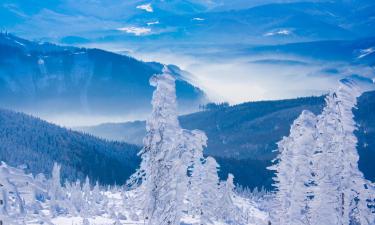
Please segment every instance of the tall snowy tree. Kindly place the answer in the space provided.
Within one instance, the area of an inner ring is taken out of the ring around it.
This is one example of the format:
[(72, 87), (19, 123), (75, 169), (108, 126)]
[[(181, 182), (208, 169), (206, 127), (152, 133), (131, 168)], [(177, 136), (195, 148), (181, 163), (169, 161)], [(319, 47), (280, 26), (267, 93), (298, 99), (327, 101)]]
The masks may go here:
[(52, 200), (53, 199), (61, 199), (62, 197), (62, 193), (61, 180), (60, 182), (61, 177), (60, 173), (61, 169), (61, 165), (54, 163), (52, 171), (52, 177), (49, 183), (49, 194)]
[(54, 163), (52, 171), (52, 177), (50, 181), (49, 180), (48, 190), (48, 194), (50, 197), (51, 202), (50, 202), (52, 214), (56, 215), (62, 212), (63, 210), (61, 205), (61, 201), (64, 199), (63, 192), (60, 179), (60, 175), (61, 165)]
[(149, 225), (179, 225), (181, 219), (183, 207), (183, 201), (186, 193), (186, 189), (188, 182), (187, 172), (189, 164), (186, 163), (188, 154), (185, 147), (184, 137), (184, 133), (179, 124), (177, 116), (177, 109), (175, 89), (175, 79), (166, 68), (164, 74), (153, 76), (150, 80), (150, 85), (157, 87), (153, 94), (152, 103), (153, 108), (151, 116), (147, 121), (146, 128), (147, 134), (144, 140), (144, 149), (140, 152), (142, 159), (140, 170), (132, 177), (133, 181), (141, 180), (140, 195), (143, 195), (143, 212)]
[(341, 80), (339, 87), (336, 91), (329, 94), (326, 98), (326, 106), (318, 119), (318, 128), (320, 133), (318, 139), (318, 149), (320, 150), (319, 163), (317, 171), (317, 178), (319, 182), (316, 195), (317, 197), (314, 202), (313, 219), (312, 224), (330, 224), (349, 225), (351, 222), (363, 225), (374, 224), (374, 214), (372, 214), (367, 206), (368, 190), (366, 187), (367, 182), (358, 168), (358, 164), (359, 156), (356, 148), (357, 144), (357, 139), (353, 132), (356, 130), (356, 124), (354, 120), (353, 109), (357, 103), (357, 99), (372, 83), (356, 77), (352, 77)]
[(201, 191), (203, 183), (203, 167), (202, 163), (204, 159), (203, 158), (203, 147), (206, 146), (207, 138), (205, 134), (201, 131), (197, 130), (191, 131), (184, 130), (184, 143), (186, 144), (185, 148), (190, 152), (190, 154), (186, 161), (190, 160), (190, 162), (186, 162), (190, 165), (189, 172), (190, 174), (189, 179), (188, 188), (186, 196), (188, 204), (187, 205), (187, 210), (191, 215), (196, 216), (201, 214), (201, 208), (202, 204), (201, 197)]
[(312, 113), (305, 111), (295, 120), (291, 128), (290, 135), (278, 143), (279, 154), (276, 165), (270, 168), (276, 171), (276, 187), (278, 191), (276, 195), (276, 209), (271, 215), (273, 222), (277, 224), (307, 224), (316, 225), (325, 224), (340, 225), (359, 224), (364, 225), (375, 224), (374, 215), (368, 206), (368, 200), (375, 195), (370, 183), (364, 179), (363, 175), (358, 168), (357, 140), (354, 134), (356, 127), (352, 110), (356, 105), (358, 97), (373, 84), (357, 77), (352, 77), (341, 80), (339, 88), (326, 97), (326, 105), (321, 115), (315, 117)]
[(200, 216), (201, 214), (202, 207), (201, 190), (203, 183), (203, 175), (202, 177), (203, 169), (202, 162), (197, 161), (199, 162), (194, 163), (194, 167), (191, 173), (191, 176), (189, 180), (188, 192), (186, 197), (188, 202), (187, 207), (188, 214), (194, 216), (192, 217)]
[(83, 182), (82, 190), (82, 194), (83, 202), (82, 200), (81, 210), (83, 215), (88, 216), (93, 213), (94, 213), (94, 208), (92, 208), (93, 206), (92, 195), (91, 190), (90, 181), (88, 177), (86, 177), (84, 184)]
[(314, 161), (315, 144), (317, 137), (317, 131), (316, 127), (317, 121), (317, 117), (312, 113), (308, 111), (303, 111), (299, 117), (294, 122), (291, 127), (289, 136), (282, 139), (278, 144), (279, 155), (277, 159), (277, 164), (269, 168), (276, 171), (275, 185), (277, 190), (275, 210), (272, 211), (271, 216), (273, 223), (278, 224), (298, 225), (303, 224), (310, 224), (310, 202), (313, 195), (313, 189), (315, 182), (314, 171), (313, 167)]
[(99, 184), (97, 181), (92, 191), (92, 202), (96, 204), (99, 204), (103, 202), (104, 198), (104, 197), (100, 190)]
[(228, 174), (228, 177), (226, 181), (221, 182), (220, 189), (220, 198), (218, 208), (218, 212), (220, 212), (219, 217), (225, 222), (229, 224), (237, 225), (238, 224), (243, 224), (247, 223), (245, 222), (242, 214), (240, 209), (236, 206), (234, 202), (235, 196), (234, 190), (235, 188), (234, 181), (234, 177), (232, 174)]
[(215, 159), (211, 157), (207, 157), (203, 165), (202, 173), (203, 179), (202, 178), (201, 199), (202, 203), (201, 212), (200, 222), (204, 225), (211, 224), (213, 220), (218, 217), (218, 211), (220, 195), (219, 187), (219, 183), (218, 170), (219, 166)]

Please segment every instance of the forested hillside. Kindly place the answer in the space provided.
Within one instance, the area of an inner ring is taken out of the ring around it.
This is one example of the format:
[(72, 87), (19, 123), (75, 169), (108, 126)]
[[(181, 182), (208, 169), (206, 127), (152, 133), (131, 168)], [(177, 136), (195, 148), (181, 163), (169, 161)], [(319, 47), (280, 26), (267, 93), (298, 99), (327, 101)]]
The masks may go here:
[[(288, 135), (290, 125), (303, 109), (308, 109), (316, 113), (320, 112), (324, 104), (322, 96), (289, 100), (246, 103), (234, 106), (214, 109), (180, 117), (182, 126), (189, 129), (203, 129), (209, 138), (205, 154), (215, 156), (221, 167), (220, 174), (224, 180), (229, 171), (235, 175), (235, 182), (245, 186), (256, 187), (265, 186), (271, 188), (273, 172), (266, 170), (275, 156), (276, 142), (280, 140), (282, 136)], [(64, 178), (83, 178), (86, 174), (93, 180), (97, 179), (104, 183), (120, 183), (126, 180), (139, 164), (136, 154), (140, 147), (114, 141), (105, 141), (92, 136), (83, 134), (65, 129), (26, 115), (5, 110), (1, 110), (0, 117), (0, 125), (5, 128), (0, 131), (1, 146), (0, 151), (2, 160), (14, 166), (25, 164), (29, 171), (46, 173), (51, 170), (54, 160), (63, 164), (62, 171)], [(374, 92), (368, 92), (359, 98), (359, 107), (354, 111), (360, 129), (355, 133), (359, 139), (358, 149), (360, 156), (359, 166), (369, 180), (375, 180), (373, 159), (375, 158), (374, 142), (375, 130), (375, 120), (371, 110), (375, 107)], [(114, 132), (119, 137), (132, 133), (132, 138), (142, 139), (145, 127), (144, 122), (125, 123), (126, 130), (121, 124), (115, 124)], [(110, 130), (112, 125), (108, 124), (103, 126)]]
[(93, 136), (66, 129), (46, 122), (37, 118), (32, 117), (25, 114), (1, 109), (0, 114), (0, 159), (12, 166), (20, 166), (26, 169), (27, 172), (49, 174), (55, 161), (62, 165), (62, 177), (70, 180), (74, 180), (78, 178), (83, 179), (87, 176), (93, 181), (97, 180), (101, 183), (106, 184), (122, 184), (126, 180), (139, 164), (139, 159), (135, 156), (140, 147), (128, 144), (112, 141), (106, 141)]
[[(324, 97), (307, 97), (295, 99), (274, 101), (250, 102), (228, 107), (219, 107), (179, 117), (182, 127), (189, 129), (201, 129), (208, 135), (208, 145), (205, 150), (205, 154), (214, 156), (220, 162), (223, 177), (229, 172), (234, 174), (238, 183), (252, 187), (270, 186), (272, 182), (272, 172), (265, 169), (276, 155), (274, 151), (277, 147), (276, 143), (284, 136), (289, 135), (290, 126), (303, 110), (309, 110), (316, 114), (320, 113), (324, 105)], [(359, 98), (358, 107), (354, 112), (359, 128), (356, 134), (359, 139), (360, 168), (368, 179), (375, 180), (375, 164), (371, 162), (375, 157), (375, 116), (372, 112), (375, 107), (375, 92), (369, 92), (364, 94)], [(110, 139), (123, 140), (140, 145), (145, 132), (145, 123), (141, 121), (119, 124), (104, 124), (94, 127), (80, 128), (87, 132)]]

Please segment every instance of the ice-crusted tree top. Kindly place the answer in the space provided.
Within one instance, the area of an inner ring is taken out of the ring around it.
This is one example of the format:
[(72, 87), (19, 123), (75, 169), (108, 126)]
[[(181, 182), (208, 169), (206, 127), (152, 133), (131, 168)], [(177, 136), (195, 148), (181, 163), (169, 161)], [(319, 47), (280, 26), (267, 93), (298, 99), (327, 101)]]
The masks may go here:
[(335, 91), (330, 93), (326, 98), (327, 107), (324, 108), (323, 114), (327, 115), (331, 112), (328, 111), (336, 110), (336, 112), (340, 113), (341, 117), (344, 121), (343, 122), (343, 129), (348, 132), (352, 132), (356, 129), (352, 111), (353, 107), (355, 107), (357, 103), (357, 98), (367, 91), (374, 90), (375, 86), (374, 85), (373, 80), (366, 78), (354, 75), (340, 80), (339, 86)]
[(150, 85), (155, 87), (152, 98), (152, 112), (146, 122), (146, 135), (143, 141), (144, 148), (139, 153), (142, 158), (141, 168), (131, 178), (128, 182), (131, 186), (139, 184), (140, 180), (145, 179), (146, 172), (147, 168), (150, 168), (150, 160), (157, 160), (157, 158), (162, 156), (160, 149), (168, 146), (173, 149), (173, 145), (177, 143), (178, 134), (182, 131), (179, 125), (177, 110), (177, 106), (175, 88), (175, 78), (170, 74), (169, 70), (165, 67), (162, 74), (153, 75), (150, 79)]
[[(299, 144), (297, 143), (293, 143), (298, 140), (295, 139), (301, 139), (302, 136), (306, 136), (310, 135), (311, 136), (314, 132), (316, 128), (316, 115), (315, 115), (311, 112), (307, 110), (303, 110), (299, 117), (294, 121), (292, 125), (290, 130), (290, 134), (288, 138), (284, 138), (281, 142), (278, 143), (279, 146), (284, 145), (287, 143), (285, 142), (290, 142), (294, 144)], [(307, 140), (303, 140), (301, 141), (305, 141)]]
[(147, 133), (143, 141), (144, 147), (141, 152), (143, 161), (146, 163), (153, 163), (147, 161), (151, 159), (154, 161), (162, 158), (166, 159), (171, 158), (176, 158), (175, 154), (180, 154), (175, 150), (179, 142), (180, 136), (183, 134), (179, 124), (175, 88), (175, 78), (170, 73), (166, 66), (163, 70), (163, 74), (155, 75), (150, 78), (150, 85), (156, 87), (156, 89), (153, 93), (152, 102), (152, 112), (146, 123), (146, 129)]
[(147, 131), (151, 131), (154, 129), (161, 127), (172, 129), (179, 128), (179, 124), (177, 116), (177, 106), (175, 88), (175, 78), (170, 74), (168, 69), (164, 68), (163, 70), (163, 74), (159, 75), (155, 75), (150, 78), (150, 85), (156, 87), (156, 89), (153, 94), (152, 103), (153, 109), (150, 117), (147, 121), (146, 127)]
[[(303, 148), (303, 144), (304, 146), (313, 140), (308, 140), (314, 137), (314, 133), (316, 130), (317, 118), (315, 114), (307, 110), (303, 110), (300, 115), (296, 118), (291, 126), (290, 131), (290, 135), (287, 137), (283, 137), (283, 139), (277, 143), (278, 147), (278, 152), (284, 154), (278, 156), (277, 160), (282, 160), (282, 157), (286, 157), (286, 160), (289, 160), (290, 154), (296, 154), (292, 151), (296, 147)], [(272, 170), (277, 170), (278, 164), (268, 167)]]

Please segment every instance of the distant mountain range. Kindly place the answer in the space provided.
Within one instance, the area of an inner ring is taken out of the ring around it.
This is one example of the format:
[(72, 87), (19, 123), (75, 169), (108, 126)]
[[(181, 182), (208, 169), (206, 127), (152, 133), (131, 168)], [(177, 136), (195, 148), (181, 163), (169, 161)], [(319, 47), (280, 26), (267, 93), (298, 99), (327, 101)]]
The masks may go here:
[[(261, 55), (271, 55), (275, 56), (286, 55), (297, 57), (303, 59), (318, 61), (343, 62), (347, 62), (354, 65), (364, 65), (375, 66), (375, 37), (370, 37), (368, 38), (353, 40), (332, 40), (308, 42), (293, 43), (276, 45), (265, 45), (249, 47), (241, 50), (241, 53), (249, 56), (254, 55), (258, 56)], [(292, 62), (285, 61), (285, 63), (296, 63), (296, 61)], [(270, 61), (268, 63), (276, 63), (278, 62)], [(265, 60), (263, 63), (267, 63)]]
[[(121, 116), (125, 117), (130, 114), (139, 116), (150, 110), (150, 102), (153, 88), (148, 83), (149, 78), (153, 75), (161, 72), (163, 65), (155, 62), (150, 63), (139, 61), (134, 58), (97, 49), (91, 49), (62, 46), (46, 43), (31, 42), (3, 32), (0, 36), (0, 106), (40, 115), (52, 114), (72, 114), (106, 116)], [(181, 112), (196, 111), (201, 103), (205, 101), (205, 94), (198, 88), (189, 83), (186, 79), (185, 72), (174, 66), (167, 66), (177, 78), (176, 86), (178, 99), (182, 107)]]
[[(214, 156), (220, 163), (223, 175), (229, 172), (233, 173), (239, 183), (253, 187), (270, 186), (272, 182), (272, 173), (266, 170), (277, 153), (273, 151), (277, 148), (276, 143), (284, 136), (288, 136), (291, 123), (305, 108), (319, 115), (324, 105), (324, 97), (307, 97), (287, 100), (252, 102), (226, 107), (220, 107), (179, 117), (182, 127), (189, 129), (200, 129), (206, 132), (208, 139), (208, 146), (205, 150), (205, 154)], [(375, 157), (375, 117), (372, 112), (375, 107), (375, 92), (369, 92), (360, 97), (358, 107), (355, 111), (355, 119), (360, 127), (356, 134), (359, 139), (358, 149), (361, 157), (359, 166), (368, 179), (375, 181), (375, 165), (373, 161)], [(110, 139), (121, 140), (140, 145), (145, 132), (145, 123), (141, 121), (118, 124), (104, 124), (92, 127), (84, 127), (79, 129), (92, 134)]]
[(140, 148), (137, 146), (120, 142), (108, 141), (94, 137), (94, 136), (73, 131), (51, 124), (37, 118), (21, 113), (0, 109), (0, 159), (10, 165), (15, 166), (20, 166), (28, 172), (35, 174), (39, 173), (50, 174), (54, 162), (62, 164), (62, 175), (64, 179), (74, 180), (78, 178), (82, 180), (87, 176), (94, 181), (98, 181), (103, 184), (123, 184), (134, 171), (138, 165), (140, 160), (136, 155)]
[[(4, 0), (0, 6), (1, 20), (0, 27), (23, 36), (57, 42), (73, 44), (123, 41), (132, 43), (141, 48), (147, 45), (159, 46), (165, 44), (198, 43), (222, 45), (221, 44), (283, 43), (290, 42), (342, 39), (351, 39), (375, 36), (374, 26), (375, 6), (374, 2), (369, 0), (357, 1), (352, 0), (344, 1), (322, 1), (311, 0), (281, 1), (273, 0), (259, 1), (237, 0), (232, 1), (226, 0), (207, 1), (201, 0), (167, 0), (163, 1), (155, 0), (132, 0), (128, 1), (112, 0), (87, 1), (83, 0), (71, 1), (36, 1)], [(50, 32), (51, 27), (60, 27), (55, 32)]]

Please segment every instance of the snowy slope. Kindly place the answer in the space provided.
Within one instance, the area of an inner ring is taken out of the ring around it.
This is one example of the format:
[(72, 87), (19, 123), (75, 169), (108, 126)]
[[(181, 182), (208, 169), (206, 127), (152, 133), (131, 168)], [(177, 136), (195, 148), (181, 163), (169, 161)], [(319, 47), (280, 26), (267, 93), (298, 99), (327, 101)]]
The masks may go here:
[[(41, 173), (36, 176), (32, 174), (26, 174), (23, 170), (12, 167), (4, 163), (0, 163), (0, 190), (2, 194), (0, 198), (4, 201), (0, 208), (0, 219), (7, 224), (15, 225), (24, 223), (31, 225), (44, 223), (58, 225), (82, 225), (92, 224), (99, 225), (127, 224), (132, 225), (145, 224), (137, 211), (134, 215), (132, 208), (132, 203), (127, 196), (133, 196), (132, 191), (127, 191), (122, 187), (111, 187), (87, 186), (87, 183), (80, 184), (74, 183), (66, 183), (65, 186), (57, 186), (58, 192), (50, 191), (56, 188), (54, 185), (54, 178), (47, 180)], [(255, 202), (245, 198), (238, 196), (235, 199), (235, 204), (248, 213), (249, 219), (248, 225), (261, 225), (266, 223), (268, 216), (266, 212), (259, 210)], [(185, 224), (194, 224), (197, 220), (186, 214), (181, 221)], [(211, 225), (223, 225), (224, 223), (215, 220)], [(55, 211), (58, 204), (61, 211)]]

